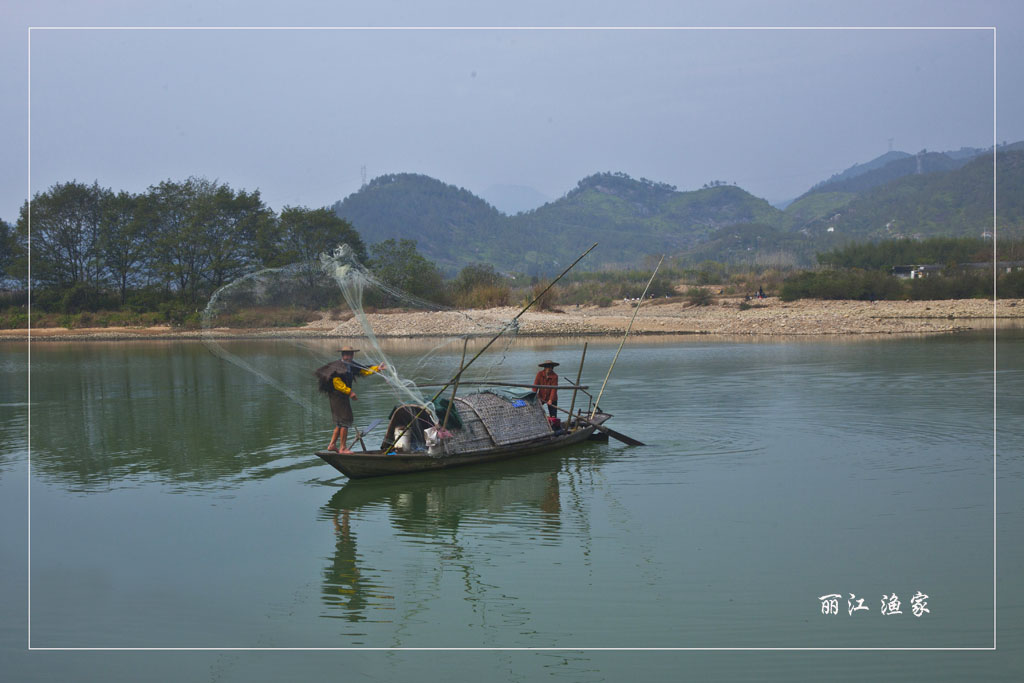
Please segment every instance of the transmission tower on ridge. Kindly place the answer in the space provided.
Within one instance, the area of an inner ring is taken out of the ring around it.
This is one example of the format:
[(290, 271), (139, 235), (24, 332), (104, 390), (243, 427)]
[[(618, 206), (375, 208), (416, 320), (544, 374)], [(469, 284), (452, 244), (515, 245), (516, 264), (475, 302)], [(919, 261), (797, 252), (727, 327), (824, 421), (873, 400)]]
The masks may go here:
[(366, 176), (367, 178), (367, 170), (365, 165), (361, 165), (361, 187), (364, 187), (367, 183)]

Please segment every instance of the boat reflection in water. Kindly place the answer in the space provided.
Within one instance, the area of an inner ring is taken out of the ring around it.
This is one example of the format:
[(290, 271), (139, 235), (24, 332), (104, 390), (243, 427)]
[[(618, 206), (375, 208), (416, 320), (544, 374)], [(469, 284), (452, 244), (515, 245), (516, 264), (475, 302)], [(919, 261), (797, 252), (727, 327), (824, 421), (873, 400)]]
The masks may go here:
[[(579, 497), (571, 494), (581, 480), (591, 477), (600, 460), (600, 449), (582, 444), (560, 457), (538, 456), (522, 460), (392, 478), (353, 480), (338, 490), (321, 510), (321, 518), (332, 522), (336, 538), (335, 550), (324, 572), (323, 601), (331, 609), (325, 616), (367, 623), (399, 621), (395, 611), (402, 602), (402, 613), (416, 608), (409, 603), (425, 604), (439, 594), (442, 572), (460, 572), (468, 601), (483, 599), (491, 587), (481, 581), (481, 573), (496, 555), (508, 555), (508, 544), (524, 544), (523, 553), (528, 553), (528, 546), (563, 544), (567, 525), (571, 534), (589, 539), (585, 513), (578, 505)], [(564, 505), (562, 487), (577, 504)], [(495, 544), (507, 546), (496, 554)]]

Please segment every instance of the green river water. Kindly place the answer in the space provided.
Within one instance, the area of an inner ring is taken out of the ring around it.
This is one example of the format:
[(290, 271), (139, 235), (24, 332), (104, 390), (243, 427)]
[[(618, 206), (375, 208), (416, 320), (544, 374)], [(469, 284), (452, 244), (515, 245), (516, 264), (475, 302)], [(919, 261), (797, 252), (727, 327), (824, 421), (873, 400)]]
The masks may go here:
[[(1024, 494), (1024, 330), (933, 337), (740, 341), (699, 337), (630, 340), (616, 365), (601, 407), (615, 416), (608, 426), (648, 443), (646, 447), (591, 443), (548, 454), (457, 470), (350, 482), (313, 455), (330, 438), (330, 413), (310, 374), (337, 347), (337, 342), (227, 341), (223, 347), (263, 375), (226, 362), (198, 342), (34, 343), (0, 345), (0, 508), (3, 518), (0, 665), (4, 680), (367, 680), (867, 680), (1021, 680), (1024, 676)], [(490, 379), (530, 381), (540, 360), (555, 358), (563, 377), (574, 378), (583, 342), (522, 340), (503, 350)], [(457, 369), (461, 347), (422, 363), (423, 344), (395, 343), (384, 347), (404, 377), (443, 381)], [(395, 398), (376, 377), (358, 383), (357, 422), (387, 416)], [(617, 340), (590, 341), (582, 381), (597, 390), (616, 349)]]

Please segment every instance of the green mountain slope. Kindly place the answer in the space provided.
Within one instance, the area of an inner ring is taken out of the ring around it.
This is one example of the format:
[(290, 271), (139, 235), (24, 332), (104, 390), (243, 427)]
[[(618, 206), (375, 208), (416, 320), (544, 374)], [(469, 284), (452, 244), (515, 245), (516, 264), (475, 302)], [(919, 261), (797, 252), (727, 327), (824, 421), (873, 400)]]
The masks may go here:
[(809, 190), (807, 194), (817, 191), (828, 191), (823, 189), (825, 185), (841, 183), (869, 172), (882, 168), (891, 162), (912, 157), (909, 153), (898, 151), (890, 151), (868, 162), (861, 164), (855, 164), (840, 173), (835, 174), (826, 180), (817, 184)]
[(786, 207), (784, 224), (787, 229), (798, 231), (816, 219), (833, 215), (844, 206), (857, 197), (856, 193), (848, 192), (813, 192), (803, 196)]
[[(984, 149), (963, 147), (958, 150), (936, 153), (921, 152), (917, 155), (911, 155), (904, 152), (891, 151), (863, 164), (857, 164), (817, 184), (786, 207), (787, 220), (786, 224), (789, 229), (800, 229), (813, 219), (831, 216), (858, 194), (910, 175), (948, 171), (960, 168), (979, 155), (986, 153)], [(1014, 149), (1012, 145), (1003, 149), (1007, 151)]]
[(704, 241), (716, 229), (736, 223), (753, 222), (782, 226), (783, 213), (738, 187), (724, 185), (691, 192), (678, 192), (674, 187), (644, 179), (636, 180), (624, 174), (602, 173), (584, 179), (564, 197), (529, 212), (507, 217), (470, 193), (424, 176), (401, 174), (381, 177), (334, 206), (338, 215), (350, 221), (367, 243), (404, 238), (417, 240), (420, 252), (449, 271), (477, 262), (488, 262), (497, 268), (534, 274), (552, 272), (570, 262), (595, 240), (602, 246), (588, 258), (587, 267), (634, 264), (653, 253), (677, 253)]
[[(528, 212), (509, 217), (468, 191), (422, 175), (397, 174), (380, 177), (334, 206), (338, 214), (352, 223), (368, 245), (391, 239), (416, 239), (420, 252), (450, 274), (471, 263), (488, 263), (501, 270), (550, 275), (568, 264), (594, 241), (601, 245), (580, 268), (637, 266), (649, 255), (665, 254), (693, 262), (704, 260), (812, 264), (815, 254), (851, 242), (907, 237), (952, 236), (979, 236), (992, 226), (992, 155), (988, 154), (966, 161), (966, 153), (956, 160), (941, 154), (921, 156), (923, 174), (916, 173), (918, 157), (901, 157), (883, 166), (818, 186), (782, 211), (738, 187), (721, 184), (695, 191), (679, 192), (675, 187), (618, 173), (599, 173), (583, 179), (565, 196)], [(1013, 145), (999, 148), (999, 229), (1006, 236), (1024, 235), (1024, 153)]]
[(602, 173), (585, 178), (566, 196), (530, 212), (513, 217), (510, 222), (526, 234), (542, 235), (556, 261), (561, 262), (582, 245), (595, 241), (600, 242), (602, 255), (595, 260), (603, 264), (636, 264), (646, 255), (656, 253), (677, 253), (704, 241), (718, 228), (736, 223), (754, 222), (781, 224), (783, 214), (766, 202), (737, 187), (724, 185), (690, 192), (679, 192), (673, 187), (644, 179), (635, 180), (623, 174)]
[[(824, 235), (830, 228), (844, 240), (875, 240), (905, 237), (956, 236), (979, 236), (992, 227), (992, 154), (985, 154), (954, 171), (908, 176), (864, 192), (851, 201), (835, 215), (816, 219), (805, 226), (801, 231), (812, 239)], [(998, 153), (998, 203), (999, 228), (1007, 236), (1021, 235), (1024, 226), (1024, 152), (1016, 151)]]
[(918, 155), (899, 158), (882, 166), (854, 176), (829, 181), (816, 187), (809, 193), (835, 192), (858, 193), (886, 184), (903, 177), (916, 174), (924, 174), (954, 170), (968, 163), (972, 157), (953, 158), (943, 153), (925, 153)]
[(367, 245), (390, 239), (416, 239), (419, 252), (441, 267), (450, 270), (472, 262), (492, 262), (501, 252), (495, 239), (504, 223), (506, 217), (483, 200), (468, 191), (423, 175), (413, 174), (392, 174), (376, 178), (358, 191), (333, 206), (337, 215), (351, 222)]

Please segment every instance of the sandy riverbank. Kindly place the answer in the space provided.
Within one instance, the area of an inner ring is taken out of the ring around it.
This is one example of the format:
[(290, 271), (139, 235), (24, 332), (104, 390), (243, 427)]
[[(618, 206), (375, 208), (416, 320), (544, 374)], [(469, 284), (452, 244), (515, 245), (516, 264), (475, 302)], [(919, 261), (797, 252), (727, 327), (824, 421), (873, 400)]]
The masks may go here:
[[(738, 298), (721, 297), (711, 306), (693, 306), (680, 299), (645, 301), (632, 328), (634, 334), (792, 335), (933, 334), (949, 333), (973, 329), (989, 329), (995, 324), (1002, 326), (1024, 326), (1024, 299), (998, 301), (970, 300), (907, 302), (880, 301), (876, 302), (804, 300), (784, 303), (775, 298), (745, 302)], [(369, 322), (380, 338), (450, 337), (466, 334), (488, 335), (520, 311), (516, 307), (460, 312), (390, 312), (369, 314)], [(635, 307), (629, 302), (618, 302), (609, 307), (581, 306), (564, 307), (564, 312), (528, 312), (519, 319), (519, 335), (540, 336), (619, 335), (626, 330)], [(182, 339), (201, 338), (203, 331), (160, 327), (138, 328), (32, 329), (32, 341)], [(311, 337), (356, 338), (363, 334), (356, 320), (323, 319), (298, 328), (252, 329), (217, 328), (209, 332), (219, 338)], [(27, 330), (1, 330), (0, 341), (26, 340)]]

